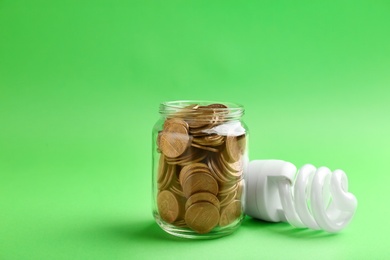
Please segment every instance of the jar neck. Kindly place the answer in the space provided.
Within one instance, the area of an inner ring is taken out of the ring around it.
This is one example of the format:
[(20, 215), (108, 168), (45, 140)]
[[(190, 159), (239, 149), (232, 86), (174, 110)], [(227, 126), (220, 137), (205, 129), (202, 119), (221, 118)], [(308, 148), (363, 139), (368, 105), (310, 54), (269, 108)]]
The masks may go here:
[(240, 120), (244, 113), (244, 107), (238, 104), (232, 103), (224, 103), (209, 101), (187, 100), (185, 101), (173, 101), (165, 102), (160, 104), (160, 113), (162, 117), (167, 118), (174, 117), (178, 117), (184, 119), (202, 121), (206, 121), (211, 119), (209, 118), (219, 118), (224, 120), (222, 121), (227, 121)]

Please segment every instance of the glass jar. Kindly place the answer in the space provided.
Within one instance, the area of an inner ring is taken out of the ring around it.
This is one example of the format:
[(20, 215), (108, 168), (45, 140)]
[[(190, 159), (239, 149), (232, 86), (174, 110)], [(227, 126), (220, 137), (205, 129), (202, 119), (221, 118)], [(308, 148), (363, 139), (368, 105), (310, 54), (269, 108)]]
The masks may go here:
[(153, 131), (153, 175), (152, 182), (153, 214), (156, 221), (163, 230), (173, 235), (186, 238), (214, 238), (230, 234), (239, 227), (244, 217), (244, 200), (245, 189), (244, 174), (248, 161), (248, 131), (242, 120), (244, 109), (241, 105), (230, 103), (221, 103), (205, 101), (173, 101), (160, 104), (160, 118), (155, 125)]

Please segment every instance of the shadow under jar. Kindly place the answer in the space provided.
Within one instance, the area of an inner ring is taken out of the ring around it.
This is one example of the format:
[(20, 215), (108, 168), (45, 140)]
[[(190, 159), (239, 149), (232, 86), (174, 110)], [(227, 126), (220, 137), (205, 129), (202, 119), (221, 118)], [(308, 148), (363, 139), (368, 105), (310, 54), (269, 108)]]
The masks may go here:
[(163, 230), (175, 236), (196, 239), (214, 238), (230, 234), (238, 228), (244, 217), (244, 205), (245, 183), (243, 174), (245, 170), (248, 160), (247, 146), (248, 136), (247, 128), (241, 119), (244, 113), (244, 107), (231, 103), (221, 103), (205, 101), (173, 101), (160, 104), (160, 118), (153, 128), (153, 195), (153, 214), (156, 221)]

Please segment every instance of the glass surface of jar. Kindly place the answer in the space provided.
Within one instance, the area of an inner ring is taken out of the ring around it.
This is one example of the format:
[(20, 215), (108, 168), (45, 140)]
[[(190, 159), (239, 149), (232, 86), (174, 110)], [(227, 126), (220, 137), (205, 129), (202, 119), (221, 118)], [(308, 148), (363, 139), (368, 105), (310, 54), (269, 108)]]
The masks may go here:
[(248, 161), (248, 131), (242, 120), (244, 109), (241, 105), (206, 101), (172, 101), (160, 104), (160, 117), (153, 129), (152, 209), (155, 220), (163, 230), (173, 235), (186, 238), (201, 239), (214, 238), (230, 234), (239, 227), (244, 217), (245, 187), (244, 174)]

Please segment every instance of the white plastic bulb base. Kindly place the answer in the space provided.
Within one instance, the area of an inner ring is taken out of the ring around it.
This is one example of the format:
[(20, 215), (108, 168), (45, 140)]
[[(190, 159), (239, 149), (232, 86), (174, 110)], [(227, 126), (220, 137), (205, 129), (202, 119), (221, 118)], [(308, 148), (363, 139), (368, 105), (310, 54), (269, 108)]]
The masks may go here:
[(309, 228), (317, 230), (322, 230), (333, 233), (342, 230), (351, 220), (355, 213), (357, 206), (357, 200), (354, 195), (348, 192), (348, 180), (346, 174), (341, 170), (336, 170), (332, 173), (327, 167), (321, 167), (317, 169), (312, 165), (309, 164), (305, 165), (297, 171), (297, 168), (291, 163), (280, 160), (256, 160), (250, 162), (245, 175), (246, 183), (246, 205), (245, 210), (246, 214), (254, 218), (272, 222), (276, 222), (287, 221), (292, 225), (299, 228)]

